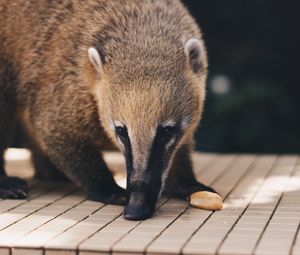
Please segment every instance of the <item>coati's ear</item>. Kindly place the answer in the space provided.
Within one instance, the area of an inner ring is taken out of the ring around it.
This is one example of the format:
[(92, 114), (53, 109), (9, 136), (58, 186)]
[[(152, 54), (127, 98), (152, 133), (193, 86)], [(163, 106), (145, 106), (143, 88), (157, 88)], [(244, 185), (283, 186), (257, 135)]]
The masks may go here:
[(199, 40), (195, 39), (189, 39), (186, 43), (184, 47), (184, 50), (189, 63), (192, 69), (195, 73), (199, 73), (199, 72), (201, 68), (201, 58), (202, 50), (201, 43)]
[(94, 47), (90, 47), (88, 50), (88, 55), (90, 63), (91, 63), (97, 72), (98, 74), (102, 75), (103, 73), (103, 66), (101, 58), (98, 52)]

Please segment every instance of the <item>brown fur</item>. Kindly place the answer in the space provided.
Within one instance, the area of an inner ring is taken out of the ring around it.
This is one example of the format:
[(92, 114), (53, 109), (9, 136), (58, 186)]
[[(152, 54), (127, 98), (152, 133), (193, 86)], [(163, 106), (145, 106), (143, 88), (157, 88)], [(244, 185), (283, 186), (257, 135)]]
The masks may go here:
[[(188, 122), (181, 139), (176, 148), (184, 152), (174, 155), (174, 162), (180, 160), (194, 182), (190, 160), (190, 149), (179, 148), (190, 148), (194, 131), (197, 126), (201, 116), (205, 94), (205, 84), (207, 64), (206, 54), (199, 28), (180, 2), (176, 0), (128, 0), (124, 1), (120, 0), (89, 0), (85, 1), (73, 0), (56, 1), (42, 0), (14, 1), (2, 0), (0, 4), (0, 98), (0, 115), (8, 124), (19, 123), (30, 141), (31, 149), (37, 148), (37, 157), (44, 157), (74, 181), (85, 188), (92, 198), (110, 202), (113, 200), (98, 198), (98, 192), (103, 191), (96, 182), (104, 179), (114, 183), (102, 158), (97, 156), (104, 147), (112, 144), (123, 150), (111, 125), (111, 121), (116, 120), (123, 122), (130, 128), (129, 133), (133, 139), (132, 144), (133, 164), (138, 165), (147, 160), (153, 136), (149, 135), (155, 126), (170, 119), (178, 121), (185, 117)], [(201, 72), (195, 75), (184, 51), (184, 45), (190, 38), (197, 38), (201, 43)], [(102, 76), (96, 73), (87, 56), (87, 50), (91, 46), (97, 48), (103, 63), (104, 72)], [(3, 123), (0, 129), (0, 141), (2, 141), (12, 129)], [(177, 171), (178, 164), (174, 165), (175, 181), (183, 175), (184, 171)], [(113, 192), (118, 192), (123, 195), (123, 191), (113, 186)], [(6, 140), (2, 145), (2, 152), (9, 144)], [(142, 178), (137, 173), (136, 178)], [(8, 93), (9, 97), (2, 98)], [(11, 77), (8, 81), (4, 77)]]

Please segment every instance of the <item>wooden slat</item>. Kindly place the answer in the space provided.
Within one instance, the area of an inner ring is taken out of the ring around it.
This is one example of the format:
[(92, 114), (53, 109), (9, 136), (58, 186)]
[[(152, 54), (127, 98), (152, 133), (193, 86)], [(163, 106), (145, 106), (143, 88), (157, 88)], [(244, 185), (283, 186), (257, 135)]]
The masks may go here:
[[(77, 222), (77, 219), (66, 218), (62, 218), (62, 215), (65, 215), (72, 210), (74, 210), (73, 206), (77, 206), (83, 202), (86, 198), (81, 193), (77, 193), (70, 195), (66, 196), (32, 214), (26, 218), (20, 221), (6, 231), (6, 232), (10, 230), (15, 231), (18, 235), (11, 236), (5, 241), (13, 247), (41, 247), (40, 240), (44, 239), (49, 233), (54, 234), (55, 231), (60, 231), (61, 228), (67, 225), (73, 224)], [(5, 236), (5, 230), (1, 235)], [(44, 230), (44, 232), (39, 230)]]
[[(30, 200), (0, 200), (0, 255), (53, 255), (148, 254), (152, 255), (163, 254), (216, 254), (220, 255), (275, 254), (291, 254), (300, 255), (300, 159), (296, 156), (271, 156), (201, 154), (195, 153), (193, 159), (196, 175), (199, 181), (212, 186), (225, 198), (224, 208), (220, 211), (216, 212), (207, 211), (189, 207), (187, 202), (174, 199), (163, 198), (159, 200), (158, 208), (153, 218), (143, 221), (128, 221), (123, 218), (123, 207), (87, 201), (82, 193), (77, 191), (73, 185), (31, 183)], [(119, 154), (109, 153), (105, 155), (112, 169), (124, 169), (124, 160)], [(30, 164), (23, 159), (17, 162), (9, 161), (10, 167), (13, 171), (24, 163), (23, 167), (30, 168)]]
[(43, 184), (42, 186), (40, 185), (34, 184), (30, 187), (29, 188), (29, 197), (27, 200), (23, 199), (12, 199), (2, 200), (0, 203), (0, 214), (11, 210), (17, 208), (17, 207), (25, 204), (29, 201), (33, 200), (50, 191), (55, 189), (56, 185), (50, 184)]
[(13, 148), (6, 150), (4, 157), (5, 159), (5, 168), (8, 175), (14, 176), (16, 175), (24, 179), (29, 179), (33, 177), (34, 173), (33, 167), (31, 161), (31, 154), (28, 150), (24, 149), (18, 149)]
[[(142, 222), (131, 222), (124, 220), (123, 216), (121, 216), (113, 223), (123, 226), (122, 230), (114, 231), (111, 235), (110, 225), (103, 229), (98, 233), (93, 236), (82, 243), (81, 243), (79, 247), (81, 251), (97, 250), (103, 252), (110, 252), (115, 244), (116, 244), (129, 233), (135, 230), (135, 228)], [(204, 162), (201, 162), (196, 170), (200, 173), (208, 173), (208, 171), (211, 175), (214, 170), (220, 168), (224, 170), (229, 161), (232, 160), (233, 156), (226, 156), (223, 158), (223, 164), (214, 165), (210, 168), (205, 168), (214, 160), (214, 155), (206, 155), (202, 157)], [(144, 229), (146, 232), (157, 233), (157, 231), (161, 231), (161, 227), (159, 226), (150, 225), (145, 227), (138, 227), (142, 230)], [(161, 216), (159, 209), (155, 214)], [(218, 174), (221, 171), (217, 171)]]
[(60, 190), (50, 192), (40, 196), (17, 207), (13, 208), (13, 209), (1, 214), (0, 217), (0, 230), (2, 230), (26, 217), (43, 208), (46, 207), (55, 201), (59, 199), (72, 191), (71, 186), (69, 187), (61, 187)]
[(192, 156), (193, 168), (196, 175), (199, 173), (200, 174), (203, 170), (204, 172), (205, 168), (209, 167), (209, 163), (210, 164), (215, 160), (217, 155), (216, 154), (200, 153), (194, 153)]
[[(300, 200), (299, 202), (300, 195), (299, 193), (300, 189), (298, 185), (299, 185), (300, 175), (300, 159), (298, 159), (294, 174), (293, 173), (294, 179), (291, 185), (293, 188), (294, 186), (293, 190), (290, 190), (288, 194), (286, 191), (286, 195), (285, 200), (281, 201), (281, 205), (285, 207), (285, 211), (289, 211), (299, 212), (300, 208)], [(292, 255), (300, 255), (300, 230), (299, 232), (300, 226), (299, 217), (296, 219), (292, 217), (288, 218), (284, 217), (280, 217), (275, 220), (273, 218), (273, 223), (277, 222), (279, 224), (292, 225), (293, 228), (295, 226), (294, 225), (298, 224), (298, 226), (294, 240), (292, 246), (290, 250)], [(289, 196), (288, 198), (286, 197)]]
[[(222, 240), (236, 217), (237, 217), (238, 213), (236, 208), (229, 208), (225, 203), (224, 209), (219, 212), (211, 213), (205, 222), (203, 219), (199, 224), (200, 227), (197, 231), (187, 242), (182, 249), (183, 254), (201, 254), (206, 253), (210, 254), (215, 252), (219, 244)], [(246, 155), (237, 157), (228, 170), (218, 180), (215, 185), (217, 190), (225, 197), (225, 201), (229, 194), (234, 192), (234, 188), (238, 188), (239, 181), (243, 180), (243, 177), (247, 176), (247, 172), (254, 161), (255, 157), (251, 155)], [(203, 244), (203, 236), (207, 233), (207, 239), (206, 237), (207, 242)]]
[[(249, 206), (247, 211), (243, 213), (239, 209), (235, 218), (239, 219), (241, 213), (243, 217), (262, 217), (265, 219), (258, 223), (260, 227), (254, 228), (252, 224), (248, 224), (245, 230), (244, 226), (241, 226), (234, 221), (231, 225), (224, 227), (224, 229), (218, 228), (217, 231), (220, 235), (219, 239), (216, 234), (212, 238), (213, 242), (209, 243), (209, 239), (205, 238), (206, 244), (201, 245), (201, 241), (199, 237), (198, 247), (200, 242), (201, 249), (196, 253), (214, 254), (235, 254), (240, 254), (242, 249), (242, 254), (248, 254), (246, 250), (252, 250), (255, 246), (255, 242), (259, 237), (264, 225), (268, 219), (267, 210), (258, 210)], [(293, 168), (293, 164), (297, 157), (279, 159), (278, 164), (272, 171), (272, 176), (283, 174), (286, 181)], [(270, 182), (268, 178), (262, 187), (254, 197), (251, 203), (255, 204), (263, 201), (270, 191), (274, 195), (275, 193), (269, 190), (270, 186)], [(247, 207), (248, 199), (245, 201), (238, 201), (242, 210)], [(207, 230), (212, 229), (210, 225), (209, 228), (202, 227), (199, 231), (203, 230), (203, 235)], [(226, 209), (214, 215), (221, 215), (226, 213)], [(193, 237), (194, 241), (194, 249), (197, 238)], [(187, 254), (195, 253), (192, 249)], [(230, 212), (230, 216), (234, 216), (234, 212)], [(287, 164), (290, 166), (286, 168), (280, 166), (285, 166)], [(225, 244), (222, 243), (226, 237)], [(251, 190), (256, 190), (252, 186)], [(283, 168), (286, 172), (282, 172)], [(240, 185), (242, 189), (244, 185)], [(272, 213), (272, 208), (269, 212)], [(253, 183), (253, 179), (252, 181), (249, 183)], [(207, 226), (207, 222), (204, 226)]]
[[(257, 170), (251, 168), (251, 173), (257, 175), (252, 181), (250, 177), (249, 184), (253, 183), (250, 187), (250, 197), (246, 195), (246, 199), (238, 200), (237, 204), (241, 207), (242, 211), (238, 211), (237, 220), (228, 228), (224, 232), (225, 241), (223, 242), (219, 240), (210, 246), (215, 246), (206, 254), (215, 254), (216, 252), (219, 254), (252, 254), (253, 251), (262, 231), (267, 223), (269, 217), (274, 209), (274, 204), (270, 208), (264, 204), (267, 194), (271, 195), (270, 185), (270, 180), (279, 173), (284, 174), (279, 171), (281, 164), (293, 163), (296, 158), (279, 159), (273, 168), (270, 175), (259, 186), (253, 182), (256, 181), (261, 182), (260, 172), (266, 175), (270, 166), (264, 165), (258, 166)], [(244, 188), (250, 185), (238, 185), (241, 187), (240, 194), (242, 194)], [(286, 174), (290, 174), (293, 168), (291, 166)], [(254, 221), (248, 220), (254, 218)]]
[[(265, 181), (265, 179), (271, 171), (275, 161), (275, 157), (271, 156), (264, 156), (258, 158), (253, 166), (250, 170), (250, 174), (241, 182), (232, 194), (227, 201), (229, 208), (237, 208), (236, 212), (240, 218), (236, 217), (235, 218), (231, 225), (225, 240), (218, 245), (219, 247), (218, 254), (238, 254), (241, 252), (247, 254), (248, 250), (252, 251), (255, 246), (254, 236), (259, 237), (259, 228), (261, 232), (268, 218), (261, 214), (261, 209), (255, 204), (251, 205), (251, 200), (255, 200), (259, 195), (259, 190), (263, 190)], [(242, 233), (249, 233), (249, 237)], [(249, 238), (249, 242), (244, 239), (247, 237)], [(247, 214), (244, 210), (248, 207)]]
[[(98, 233), (97, 233), (90, 238), (81, 243), (79, 247), (81, 251), (93, 251), (97, 250), (103, 252), (110, 252), (112, 246), (134, 229), (134, 228), (140, 224), (140, 222), (131, 222), (124, 220), (123, 215), (122, 217), (117, 218), (114, 222), (103, 229)], [(204, 161), (200, 166), (202, 168), (197, 171), (199, 172), (204, 171), (204, 167), (210, 163), (214, 157), (214, 155), (203, 155)], [(115, 231), (113, 227), (114, 223), (115, 224), (123, 226), (122, 230)], [(154, 231), (158, 229), (155, 227), (150, 229)]]
[[(13, 246), (18, 248), (18, 252), (26, 251), (26, 249), (31, 248), (35, 249), (36, 251), (39, 250), (40, 254), (44, 254), (42, 249), (47, 242), (53, 239), (54, 241), (57, 236), (61, 234), (66, 233), (70, 234), (70, 239), (72, 234), (67, 231), (75, 225), (79, 225), (82, 221), (97, 211), (104, 206), (102, 203), (89, 201), (84, 201), (84, 196), (79, 196), (77, 200), (70, 197), (66, 197), (69, 201), (68, 205), (69, 209), (62, 213), (58, 215), (53, 219), (44, 224), (32, 231), (24, 237), (20, 238), (14, 242)], [(100, 223), (96, 221), (94, 224), (85, 224), (86, 228), (91, 228), (92, 225), (95, 226)], [(76, 234), (81, 237), (80, 231), (84, 232), (84, 228), (79, 228)], [(64, 241), (63, 236), (62, 237), (61, 241)], [(58, 202), (64, 203), (64, 201), (60, 201)]]
[[(147, 253), (152, 254), (160, 254), (162, 251), (168, 254), (175, 254), (181, 251), (183, 247), (193, 234), (201, 225), (213, 212), (208, 211), (204, 211), (193, 208), (190, 208), (186, 211), (168, 228), (153, 242), (147, 248)], [(238, 164), (241, 176), (247, 169), (251, 163), (254, 159), (254, 156), (245, 156), (242, 161), (243, 165), (236, 159), (226, 170), (226, 172), (217, 179), (213, 185), (218, 191), (218, 184), (220, 180), (224, 179), (228, 179), (229, 184), (225, 187), (228, 189), (220, 189), (222, 195), (225, 197), (237, 180), (234, 178), (228, 178), (226, 177), (233, 176), (232, 173), (235, 173), (235, 169), (233, 165)]]
[[(24, 229), (29, 228), (38, 222), (34, 221), (33, 225), (26, 221), (31, 220), (31, 215), (35, 214), (38, 211), (50, 205), (55, 201), (65, 196), (66, 194), (71, 192), (73, 185), (72, 186), (60, 187), (55, 191), (51, 191), (44, 193), (45, 190), (40, 189), (43, 190), (42, 195), (40, 195), (27, 202), (22, 203), (16, 206), (13, 206), (13, 209), (5, 210), (6, 212), (0, 215), (0, 225), (2, 230), (0, 232), (0, 254), (7, 254), (11, 255), (10, 242), (13, 238), (19, 235), (23, 234)], [(17, 224), (23, 220), (25, 224)], [(14, 200), (5, 200), (9, 202)], [(9, 209), (12, 206), (8, 204)], [(20, 226), (20, 230), (19, 228), (15, 226)]]
[[(299, 205), (300, 199), (300, 179), (296, 177), (299, 176), (299, 169), (295, 168), (296, 161), (295, 157), (282, 157), (280, 162), (277, 166), (276, 171), (276, 178), (270, 180), (269, 185), (265, 191), (273, 199), (267, 204), (275, 205), (267, 225), (262, 234), (257, 247), (256, 248), (254, 254), (261, 255), (275, 254), (285, 255), (289, 254), (298, 228), (300, 216), (300, 209)], [(286, 224), (286, 220), (289, 220), (290, 224)]]
[(121, 206), (107, 205), (96, 212), (89, 217), (80, 222), (45, 244), (44, 246), (46, 250), (46, 255), (50, 254), (52, 253), (48, 253), (48, 250), (62, 249), (67, 250), (76, 250), (79, 243), (81, 242), (103, 227), (111, 222), (116, 218), (121, 215), (123, 209)]
[[(152, 242), (155, 239), (172, 223), (183, 213), (187, 210), (187, 203), (179, 200), (175, 206), (172, 206), (172, 202), (164, 204), (161, 209), (164, 209), (167, 215), (165, 217), (161, 217), (162, 215), (158, 213), (158, 218), (154, 218), (144, 221), (112, 247), (112, 251), (116, 254), (121, 253), (126, 251), (138, 253), (143, 253)], [(202, 171), (200, 176), (198, 176), (202, 182), (205, 178), (208, 178), (203, 182), (209, 184), (214, 184), (213, 181), (217, 179), (226, 168), (233, 159), (233, 156), (223, 156), (213, 162), (203, 171)], [(142, 235), (140, 229), (145, 229), (145, 226), (157, 226), (158, 228), (150, 234)], [(198, 212), (206, 214), (207, 212), (197, 209)], [(172, 214), (168, 215), (171, 210)], [(135, 241), (138, 240), (138, 242)]]

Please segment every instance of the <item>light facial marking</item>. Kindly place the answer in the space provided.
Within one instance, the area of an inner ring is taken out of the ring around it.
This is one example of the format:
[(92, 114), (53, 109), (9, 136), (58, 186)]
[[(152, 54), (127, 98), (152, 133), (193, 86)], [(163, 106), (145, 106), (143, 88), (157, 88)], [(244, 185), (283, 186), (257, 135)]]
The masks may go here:
[(128, 136), (131, 143), (134, 141), (132, 135), (131, 131), (129, 128), (128, 130), (127, 133), (128, 131)]
[(125, 125), (119, 121), (115, 120), (117, 121), (114, 121), (114, 127), (120, 127), (124, 128)]
[(186, 117), (182, 120), (181, 125), (181, 129), (184, 129), (188, 127), (189, 123), (188, 119), (189, 121), (189, 119), (190, 118)]
[(123, 144), (119, 137), (120, 136), (117, 136), (117, 140), (119, 144), (123, 146)]
[(114, 125), (113, 121), (109, 121), (109, 126), (111, 130), (114, 130), (115, 129), (115, 125)]
[(163, 127), (170, 126), (174, 127), (172, 126), (176, 126), (174, 125), (176, 124), (174, 120), (169, 120), (164, 122), (160, 125)]
[(162, 183), (161, 188), (159, 194), (158, 198), (159, 197), (160, 197), (164, 189), (167, 177), (171, 168), (171, 164), (172, 166), (171, 162), (173, 161), (174, 155), (175, 153), (173, 152), (169, 160), (168, 164), (164, 170), (163, 169), (162, 176)]
[(174, 137), (165, 145), (166, 149), (168, 149), (173, 145), (175, 141), (175, 137)]
[(155, 136), (157, 128), (157, 126), (153, 127), (151, 127), (150, 131), (151, 135), (151, 139), (153, 140)]

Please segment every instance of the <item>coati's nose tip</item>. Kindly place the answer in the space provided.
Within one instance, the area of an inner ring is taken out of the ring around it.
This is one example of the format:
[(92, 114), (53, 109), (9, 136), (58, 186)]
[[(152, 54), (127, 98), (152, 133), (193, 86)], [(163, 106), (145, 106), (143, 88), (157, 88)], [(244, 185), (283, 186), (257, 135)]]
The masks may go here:
[(124, 218), (128, 220), (143, 220), (151, 217), (154, 211), (150, 206), (142, 205), (127, 205), (124, 210)]

